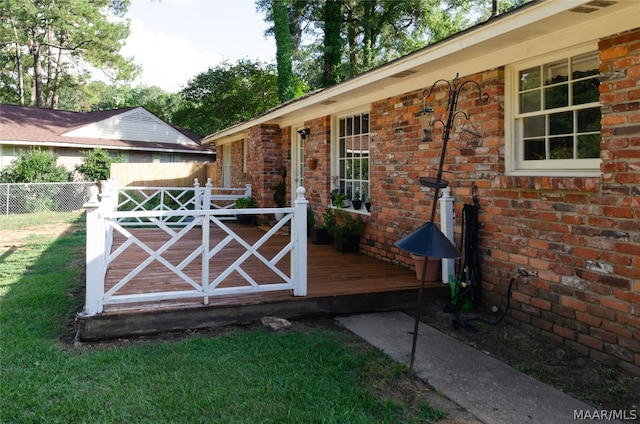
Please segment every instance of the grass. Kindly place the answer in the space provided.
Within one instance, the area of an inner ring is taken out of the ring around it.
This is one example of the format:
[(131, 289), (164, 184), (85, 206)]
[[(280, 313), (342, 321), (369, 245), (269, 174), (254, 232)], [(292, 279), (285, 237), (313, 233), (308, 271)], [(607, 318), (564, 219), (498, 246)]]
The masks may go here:
[[(85, 345), (79, 348), (60, 340), (67, 332), (66, 325), (83, 304), (81, 262), (85, 240), (84, 229), (81, 224), (57, 239), (43, 235), (31, 236), (17, 248), (0, 250), (0, 413), (0, 423), (173, 423), (364, 423), (435, 422), (448, 415), (424, 402), (417, 405), (390, 400), (379, 395), (381, 389), (406, 376), (407, 368), (394, 362), (374, 348), (364, 347), (350, 334), (316, 326), (307, 329), (276, 333), (259, 328), (241, 328), (212, 337), (194, 335), (175, 340), (160, 339), (107, 345)], [(0, 228), (23, 228), (34, 224), (19, 216), (15, 223), (3, 217)], [(47, 222), (67, 223), (82, 219), (75, 215), (49, 217)]]

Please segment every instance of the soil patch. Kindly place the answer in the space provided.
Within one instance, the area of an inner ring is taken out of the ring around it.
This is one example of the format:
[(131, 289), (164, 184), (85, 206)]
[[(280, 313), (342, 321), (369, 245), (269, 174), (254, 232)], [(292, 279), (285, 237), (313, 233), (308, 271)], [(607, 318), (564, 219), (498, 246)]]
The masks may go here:
[[(452, 313), (445, 313), (443, 309), (446, 300), (429, 300), (421, 321), (533, 377), (593, 406), (599, 410), (640, 410), (640, 379), (614, 364), (609, 364), (598, 361), (575, 349), (555, 339), (521, 326), (507, 316), (498, 324), (492, 325), (476, 321), (470, 322), (478, 331), (454, 325)], [(473, 311), (461, 311), (460, 320), (477, 317), (494, 322), (499, 317)]]

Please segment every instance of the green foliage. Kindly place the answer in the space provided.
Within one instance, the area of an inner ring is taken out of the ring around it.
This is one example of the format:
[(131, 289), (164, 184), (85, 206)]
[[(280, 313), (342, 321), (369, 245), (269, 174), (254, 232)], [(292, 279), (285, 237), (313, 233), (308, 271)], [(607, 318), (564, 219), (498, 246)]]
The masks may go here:
[(273, 65), (245, 60), (241, 60), (234, 64), (225, 62), (219, 66), (199, 74), (193, 78), (181, 92), (185, 100), (184, 107), (173, 115), (172, 122), (201, 136), (207, 135), (235, 124), (255, 117), (274, 107), (279, 104), (277, 79), (277, 74)]
[(62, 166), (57, 165), (58, 155), (51, 154), (43, 150), (34, 148), (23, 152), (4, 169), (0, 173), (0, 181), (7, 183), (25, 183), (48, 182), (69, 182), (71, 179), (70, 173)]
[(241, 197), (237, 199), (236, 198), (235, 205), (236, 209), (241, 209), (252, 208), (256, 206), (255, 200), (251, 197)]
[(327, 226), (327, 229), (334, 239), (346, 240), (348, 236), (360, 236), (364, 234), (366, 224), (359, 214), (352, 214), (339, 209), (337, 209), (333, 214), (333, 222)]
[(278, 92), (280, 102), (285, 102), (291, 99), (295, 96), (295, 90), (294, 77), (292, 67), (292, 53), (291, 38), (289, 30), (289, 18), (287, 4), (287, 0), (273, 0), (272, 6), (274, 22), (274, 33), (276, 41), (276, 52)]
[(281, 208), (286, 206), (286, 183), (287, 171), (285, 166), (281, 165), (279, 173), (281, 177), (281, 181), (274, 187), (273, 199), (277, 206)]
[(116, 16), (123, 17), (129, 5), (129, 0), (13, 0), (0, 2), (0, 40), (0, 67), (3, 71), (3, 98), (12, 103), (25, 104), (27, 99), (34, 98), (34, 106), (57, 108), (62, 89), (86, 83), (88, 72), (84, 70), (89, 65), (101, 70), (114, 80), (132, 80), (139, 71), (131, 59), (123, 57), (119, 52), (122, 43), (129, 34), (128, 21), (112, 19)]
[(108, 180), (110, 175), (110, 167), (112, 163), (121, 161), (121, 158), (112, 158), (107, 151), (100, 148), (86, 151), (83, 156), (81, 165), (76, 166), (76, 170), (82, 174), (83, 174), (86, 179), (92, 181), (97, 181)]
[(341, 78), (339, 72), (341, 61), (341, 57), (344, 44), (341, 34), (342, 14), (342, 2), (335, 0), (327, 0), (324, 5), (324, 33), (323, 56), (323, 65), (322, 86), (327, 87), (335, 84), (339, 82)]

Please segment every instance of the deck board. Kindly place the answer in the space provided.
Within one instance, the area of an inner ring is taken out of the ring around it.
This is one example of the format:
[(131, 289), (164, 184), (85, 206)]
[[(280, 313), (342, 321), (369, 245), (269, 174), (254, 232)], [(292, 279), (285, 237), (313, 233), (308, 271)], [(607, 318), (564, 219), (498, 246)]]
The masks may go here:
[[(413, 270), (372, 258), (360, 253), (341, 253), (336, 251), (332, 245), (318, 245), (308, 242), (308, 298), (334, 296), (416, 289), (419, 283)], [(127, 284), (119, 293), (138, 293), (192, 289), (191, 285), (182, 280), (158, 261), (154, 261)], [(112, 263), (106, 275), (105, 286), (107, 290), (150, 255), (137, 247), (131, 247)], [(253, 294), (241, 294), (210, 297), (208, 306), (217, 305), (251, 304), (259, 302), (281, 300), (296, 300), (290, 290)], [(121, 305), (105, 305), (105, 314), (180, 307), (206, 307), (200, 298), (158, 302), (151, 304), (137, 303)], [(200, 242), (200, 229), (189, 232), (162, 257), (175, 265), (185, 259)], [(210, 281), (219, 275), (220, 271), (244, 253), (245, 249), (236, 242), (231, 242), (221, 255), (210, 261)], [(281, 278), (254, 257), (250, 257), (242, 266), (255, 280), (263, 284), (283, 282)], [(170, 237), (161, 230), (144, 228), (129, 230), (153, 249), (159, 249)], [(270, 260), (291, 239), (286, 235), (275, 235), (258, 251)], [(250, 243), (254, 243), (266, 233), (263, 228), (231, 224), (234, 230)], [(197, 258), (183, 271), (198, 282), (201, 258)], [(234, 272), (219, 287), (248, 284), (240, 275)], [(210, 231), (211, 247), (227, 235), (213, 227)], [(278, 264), (278, 268), (289, 274), (290, 261), (288, 255)], [(115, 235), (113, 246), (114, 250), (124, 242), (124, 237)], [(441, 283), (426, 283), (426, 287), (442, 287)]]
[[(252, 321), (266, 315), (276, 315), (285, 318), (298, 318), (308, 316), (346, 314), (358, 312), (406, 309), (415, 307), (419, 283), (413, 270), (372, 258), (360, 253), (338, 253), (332, 245), (316, 245), (308, 241), (307, 296), (293, 296), (292, 290), (210, 296), (208, 304), (204, 303), (202, 297), (170, 300), (105, 305), (103, 313), (79, 319), (79, 337), (83, 340), (96, 340), (215, 326)], [(128, 293), (143, 293), (193, 288), (160, 263), (154, 262), (122, 288)], [(107, 290), (149, 256), (139, 248), (134, 248), (112, 262), (107, 272), (105, 286)], [(195, 232), (184, 237), (179, 244), (165, 253), (163, 257), (173, 264), (180, 263), (200, 242), (201, 233)], [(210, 279), (220, 272), (215, 266), (229, 264), (246, 250), (238, 245), (230, 249), (225, 249), (225, 253), (211, 262)], [(278, 282), (279, 277), (272, 272), (263, 272), (264, 265), (251, 258), (242, 268), (251, 275), (264, 281)], [(161, 230), (135, 229), (132, 232), (156, 249), (169, 239)], [(259, 251), (269, 259), (291, 239), (286, 234), (273, 237)], [(230, 224), (244, 239), (254, 243), (267, 231), (259, 227), (246, 227)], [(448, 296), (448, 287), (438, 282), (426, 282), (425, 296)], [(200, 265), (200, 257), (184, 269), (185, 273), (199, 281)], [(226, 285), (249, 284), (236, 273), (222, 283)], [(220, 240), (223, 236), (220, 229), (211, 231), (211, 240)], [(114, 237), (113, 250), (124, 241), (123, 236)], [(279, 265), (289, 275), (289, 257)]]

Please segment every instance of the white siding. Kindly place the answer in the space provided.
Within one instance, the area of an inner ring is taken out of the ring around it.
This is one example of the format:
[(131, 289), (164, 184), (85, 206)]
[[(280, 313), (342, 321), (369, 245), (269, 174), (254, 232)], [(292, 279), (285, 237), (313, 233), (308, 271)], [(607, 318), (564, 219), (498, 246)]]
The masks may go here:
[(64, 136), (119, 140), (133, 141), (171, 143), (182, 145), (193, 145), (196, 143), (157, 117), (142, 108), (136, 108), (113, 117), (63, 134)]

